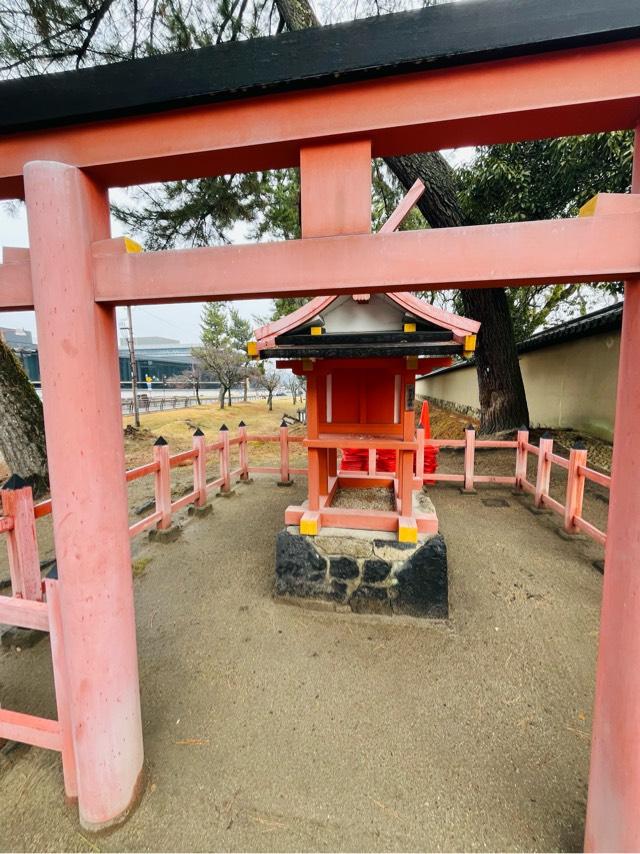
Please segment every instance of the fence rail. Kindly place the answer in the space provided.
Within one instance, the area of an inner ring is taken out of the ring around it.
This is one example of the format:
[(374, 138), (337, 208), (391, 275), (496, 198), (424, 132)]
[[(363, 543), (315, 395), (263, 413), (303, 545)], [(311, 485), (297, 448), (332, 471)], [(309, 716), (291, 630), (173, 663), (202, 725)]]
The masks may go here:
[[(538, 446), (530, 443), (528, 430), (519, 430), (515, 440), (478, 440), (473, 429), (466, 429), (464, 439), (425, 439), (423, 429), (418, 427), (415, 448), (414, 488), (419, 488), (425, 483), (460, 483), (464, 491), (473, 492), (478, 484), (510, 485), (520, 491), (533, 495), (536, 506), (549, 509), (563, 517), (563, 528), (570, 533), (582, 532), (604, 546), (607, 534), (583, 517), (584, 490), (587, 481), (609, 490), (612, 478), (587, 466), (587, 450), (579, 444), (572, 448), (568, 459), (554, 452), (552, 438), (543, 436)], [(307, 474), (306, 467), (292, 467), (290, 463), (291, 445), (303, 444), (304, 436), (290, 435), (288, 426), (283, 422), (276, 434), (251, 434), (242, 422), (236, 435), (232, 437), (226, 428), (221, 429), (217, 441), (207, 443), (205, 436), (198, 430), (193, 437), (192, 448), (173, 454), (162, 438), (153, 446), (153, 460), (124, 472), (127, 483), (149, 476), (154, 478), (154, 508), (148, 515), (132, 524), (129, 529), (132, 538), (149, 529), (165, 530), (171, 526), (173, 514), (189, 506), (204, 506), (212, 491), (229, 492), (232, 479), (248, 480), (252, 474), (277, 474), (282, 483), (288, 483), (292, 474)], [(7, 534), (11, 578), (14, 594), (26, 599), (42, 599), (42, 589), (34, 521), (52, 513), (51, 499), (34, 504), (30, 488), (0, 491), (3, 513), (0, 517), (0, 534)], [(515, 450), (515, 470), (513, 475), (476, 474), (475, 453), (477, 449)], [(440, 449), (464, 449), (463, 473), (434, 472), (424, 473), (423, 466), (425, 447)], [(249, 447), (251, 443), (269, 443), (279, 446), (280, 465), (249, 465)], [(174, 500), (171, 494), (171, 470), (191, 463), (193, 470), (193, 488), (186, 494)], [(552, 466), (561, 467), (567, 474), (566, 490), (562, 502), (549, 494)], [(528, 480), (527, 469), (529, 454), (537, 458), (535, 482)], [(212, 458), (218, 462), (217, 476), (207, 480), (207, 466)], [(230, 456), (232, 448), (238, 448), (239, 464), (232, 471)]]
[[(464, 474), (455, 474), (436, 472), (422, 478), (437, 482), (461, 482), (465, 491), (472, 492), (476, 484), (491, 483), (513, 485), (517, 490), (533, 495), (536, 507), (550, 509), (563, 517), (563, 528), (569, 533), (583, 533), (602, 545), (606, 544), (606, 533), (583, 518), (583, 510), (585, 482), (589, 481), (609, 490), (611, 483), (610, 476), (587, 467), (587, 449), (578, 443), (572, 448), (568, 459), (553, 452), (553, 438), (546, 436), (541, 437), (539, 446), (530, 443), (528, 430), (519, 430), (515, 440), (476, 440), (474, 429), (467, 428), (464, 440), (445, 440), (423, 439), (423, 430), (418, 428), (418, 445), (439, 448), (464, 449)], [(515, 471), (513, 476), (475, 475), (475, 449), (516, 449)], [(554, 464), (567, 472), (567, 481), (563, 502), (549, 495), (552, 469)], [(537, 458), (536, 478), (534, 483), (527, 478), (529, 453)], [(420, 470), (416, 464), (416, 480), (421, 478)]]

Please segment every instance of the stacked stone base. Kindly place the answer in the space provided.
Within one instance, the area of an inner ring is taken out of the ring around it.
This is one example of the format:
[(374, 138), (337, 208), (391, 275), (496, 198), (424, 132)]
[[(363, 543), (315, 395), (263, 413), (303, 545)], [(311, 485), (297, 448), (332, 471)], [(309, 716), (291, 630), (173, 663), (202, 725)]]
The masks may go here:
[(322, 600), (345, 606), (358, 613), (398, 614), (439, 619), (448, 617), (448, 587), (446, 546), (441, 533), (414, 544), (400, 542), (390, 536), (386, 538), (379, 533), (359, 531), (357, 535), (334, 532), (313, 537), (300, 535), (298, 528), (288, 528), (277, 535), (275, 595), (280, 597)]

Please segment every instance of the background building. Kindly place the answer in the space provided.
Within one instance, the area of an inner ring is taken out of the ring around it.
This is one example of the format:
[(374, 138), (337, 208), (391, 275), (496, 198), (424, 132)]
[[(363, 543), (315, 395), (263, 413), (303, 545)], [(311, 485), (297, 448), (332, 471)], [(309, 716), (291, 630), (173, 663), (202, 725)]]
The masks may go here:
[[(143, 382), (148, 374), (161, 382), (191, 371), (193, 367), (191, 351), (194, 345), (184, 345), (175, 339), (155, 337), (134, 338), (139, 382)], [(40, 383), (40, 371), (37, 344), (33, 342), (33, 336), (29, 330), (0, 327), (0, 337), (14, 352), (23, 366), (30, 380), (35, 383)], [(119, 345), (119, 367), (121, 383), (131, 382), (131, 373), (129, 351), (126, 338), (121, 338)]]

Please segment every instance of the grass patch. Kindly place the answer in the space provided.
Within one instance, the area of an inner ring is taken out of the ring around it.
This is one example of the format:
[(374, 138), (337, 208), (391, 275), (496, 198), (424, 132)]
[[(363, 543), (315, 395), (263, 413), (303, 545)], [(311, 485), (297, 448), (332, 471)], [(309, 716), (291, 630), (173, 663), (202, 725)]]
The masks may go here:
[(132, 573), (134, 578), (141, 577), (145, 573), (147, 566), (151, 563), (152, 557), (143, 557), (132, 561)]

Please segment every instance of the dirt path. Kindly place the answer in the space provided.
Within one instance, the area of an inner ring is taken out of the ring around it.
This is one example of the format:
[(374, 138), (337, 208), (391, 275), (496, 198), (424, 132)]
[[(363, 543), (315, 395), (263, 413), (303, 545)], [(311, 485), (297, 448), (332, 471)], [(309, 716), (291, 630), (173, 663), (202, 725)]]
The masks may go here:
[[(270, 597), (275, 533), (281, 526), (284, 506), (304, 498), (304, 480), (288, 490), (277, 489), (273, 481), (258, 479), (228, 499), (216, 499), (212, 516), (188, 522), (178, 543), (138, 545), (139, 557), (151, 559), (135, 581), (148, 785), (142, 805), (123, 828), (96, 840), (80, 832), (74, 810), (63, 805), (59, 758), (45, 751), (21, 749), (0, 761), (0, 843), (2, 850), (406, 850), (578, 850), (582, 844), (595, 650), (601, 579), (590, 563), (600, 551), (589, 543), (562, 541), (555, 518), (535, 516), (507, 490), (486, 490), (471, 498), (444, 486), (432, 492), (450, 553), (451, 619), (447, 626), (314, 612), (274, 603)], [(47, 640), (32, 650), (0, 652), (0, 699), (4, 706), (46, 715), (54, 713)], [(503, 498), (508, 506), (486, 506), (486, 497)]]

